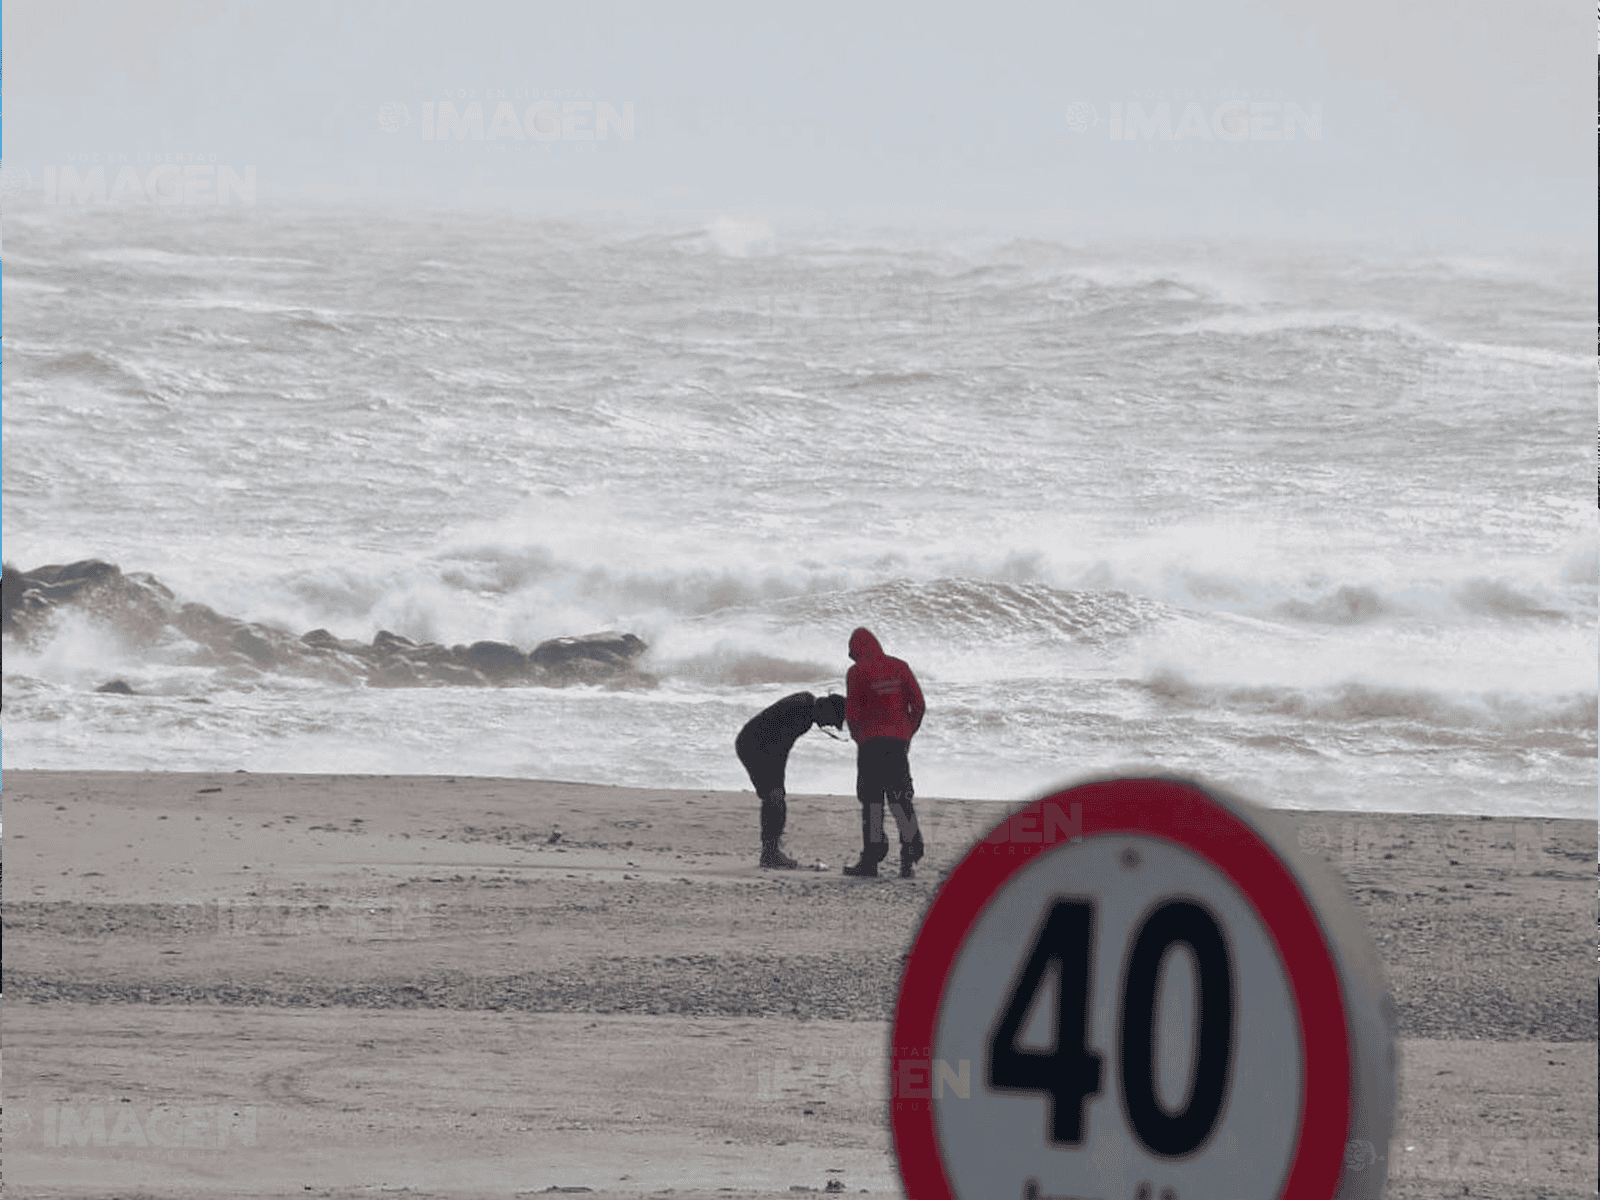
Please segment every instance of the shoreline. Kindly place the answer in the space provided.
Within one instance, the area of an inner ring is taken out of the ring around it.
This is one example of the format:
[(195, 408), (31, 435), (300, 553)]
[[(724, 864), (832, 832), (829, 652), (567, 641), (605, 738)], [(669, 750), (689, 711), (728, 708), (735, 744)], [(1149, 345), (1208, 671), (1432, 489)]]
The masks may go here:
[[(661, 787), (511, 775), (477, 775), (459, 772), (285, 771), (251, 771), (244, 768), (212, 769), (17, 768), (0, 769), (0, 807), (6, 795), (31, 781), (71, 777), (89, 781), (100, 779), (122, 782), (130, 778), (230, 780), (241, 776), (256, 780), (388, 781), (404, 787), (433, 783), (478, 784), (519, 788), (592, 790), (596, 792), (647, 793), (653, 796), (742, 796), (755, 804), (752, 789)], [(1366, 822), (1399, 819), (1517, 822), (1563, 822), (1600, 828), (1597, 818), (1533, 812), (1506, 813), (1460, 810), (1365, 808), (1270, 807), (1253, 795), (1222, 780), (1161, 766), (1155, 762), (1133, 761), (1121, 766), (1066, 774), (1058, 784), (1002, 797), (959, 797), (916, 794), (918, 809), (925, 804), (971, 805), (998, 811), (1001, 806), (1019, 807), (1050, 793), (1090, 780), (1122, 775), (1134, 777), (1176, 774), (1230, 790), (1269, 812), (1296, 819)], [(803, 796), (855, 806), (855, 796), (842, 793), (790, 792), (789, 797)]]
[[(11, 824), (4, 899), (9, 1183), (39, 1195), (110, 1196), (131, 1187), (162, 1194), (358, 1196), (380, 1187), (476, 1197), (582, 1186), (598, 1195), (783, 1195), (841, 1179), (848, 1193), (899, 1194), (879, 1083), (901, 959), (944, 872), (1007, 810), (995, 802), (918, 797), (928, 854), (914, 879), (849, 880), (838, 872), (860, 843), (854, 797), (791, 795), (788, 852), (827, 870), (760, 871), (755, 795), (461, 777), (6, 771)], [(1474, 1195), (1543, 1197), (1592, 1189), (1596, 1122), (1595, 821), (1279, 811), (1300, 848), (1338, 873), (1377, 947), (1398, 1012), (1402, 1080), (1388, 1195), (1402, 1199), (1470, 1186)], [(151, 1125), (163, 1104), (251, 1113), (254, 1143), (225, 1151), (55, 1145), (45, 1133), (68, 1107)]]

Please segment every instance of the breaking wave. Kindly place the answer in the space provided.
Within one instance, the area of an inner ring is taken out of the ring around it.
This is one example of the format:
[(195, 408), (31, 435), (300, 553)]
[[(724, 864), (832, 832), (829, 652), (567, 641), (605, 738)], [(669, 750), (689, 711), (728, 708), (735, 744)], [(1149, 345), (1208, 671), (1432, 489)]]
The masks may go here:
[(1559, 610), (1545, 606), (1502, 581), (1477, 578), (1465, 581), (1454, 590), (1454, 597), (1463, 608), (1472, 613), (1497, 617), (1527, 617), (1551, 619), (1560, 619), (1567, 615)]
[(796, 661), (761, 653), (721, 650), (674, 660), (650, 660), (654, 670), (663, 677), (691, 680), (703, 685), (727, 687), (746, 687), (770, 684), (817, 684), (838, 678), (839, 666), (814, 662)]
[(1353, 681), (1312, 689), (1277, 686), (1199, 685), (1175, 670), (1159, 670), (1132, 684), (1163, 706), (1286, 718), (1337, 726), (1374, 722), (1410, 722), (1449, 729), (1528, 733), (1593, 734), (1600, 720), (1600, 703), (1594, 695), (1575, 694), (1534, 699), (1502, 693), (1447, 694), (1429, 689), (1385, 686)]
[(809, 623), (833, 627), (864, 624), (881, 633), (922, 643), (935, 638), (1097, 643), (1136, 634), (1175, 617), (1181, 611), (1160, 602), (1120, 592), (1060, 590), (1040, 583), (1018, 583), (961, 577), (921, 581), (896, 580), (864, 588), (801, 597), (769, 605), (774, 618), (786, 625)]
[(91, 350), (83, 350), (53, 357), (30, 366), (30, 372), (49, 380), (61, 380), (86, 383), (100, 389), (134, 395), (147, 395), (150, 390), (148, 382), (138, 369), (112, 354)]

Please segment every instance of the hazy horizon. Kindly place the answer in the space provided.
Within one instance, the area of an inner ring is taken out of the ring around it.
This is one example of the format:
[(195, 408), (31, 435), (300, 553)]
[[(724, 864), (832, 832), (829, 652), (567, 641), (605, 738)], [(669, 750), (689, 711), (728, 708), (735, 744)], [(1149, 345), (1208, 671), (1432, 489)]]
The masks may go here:
[(69, 168), (84, 185), (78, 203), (118, 194), (116, 178), (131, 164), (143, 188), (157, 162), (254, 172), (248, 198), (257, 205), (310, 202), (687, 221), (991, 230), (1075, 239), (1132, 236), (1364, 240), (1454, 249), (1538, 246), (1577, 253), (1595, 244), (1595, 145), (1589, 105), (1592, 35), (1589, 12), (1570, 6), (1241, 4), (1223, 18), (1167, 4), (1130, 15), (1100, 6), (780, 6), (611, 4), (564, 8), (349, 5), (331, 14), (312, 4), (142, 6), (24, 2), (6, 6), (6, 191), (15, 202), (48, 202), (56, 178)]

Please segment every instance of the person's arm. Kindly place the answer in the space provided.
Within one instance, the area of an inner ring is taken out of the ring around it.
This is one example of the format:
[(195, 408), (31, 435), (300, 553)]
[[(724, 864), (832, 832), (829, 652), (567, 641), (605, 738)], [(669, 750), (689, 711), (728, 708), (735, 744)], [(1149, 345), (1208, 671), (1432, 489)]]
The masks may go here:
[(903, 671), (907, 711), (912, 727), (913, 735), (919, 730), (925, 713), (925, 702), (919, 684), (909, 666), (905, 666)]
[(863, 687), (858, 685), (857, 675), (858, 667), (852, 666), (847, 673), (846, 680), (847, 693), (846, 698), (846, 722), (852, 739), (859, 742), (858, 727), (864, 716), (862, 699)]
[(810, 692), (802, 692), (789, 696), (785, 702), (789, 705), (786, 720), (787, 730), (793, 733), (793, 740), (797, 740), (812, 728), (814, 721), (815, 698)]

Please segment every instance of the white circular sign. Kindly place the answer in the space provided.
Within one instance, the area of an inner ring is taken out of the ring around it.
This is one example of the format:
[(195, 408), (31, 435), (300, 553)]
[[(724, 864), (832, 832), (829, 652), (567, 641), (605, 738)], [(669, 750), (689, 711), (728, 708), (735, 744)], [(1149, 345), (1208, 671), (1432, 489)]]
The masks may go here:
[(897, 1153), (909, 1200), (1052, 1200), (1061, 1196), (1165, 1200), (1379, 1194), (1384, 1171), (1348, 1176), (1346, 1144), (1355, 1136), (1386, 1146), (1393, 1096), (1392, 1037), (1384, 1026), (1375, 955), (1330, 881), (1309, 877), (1258, 809), (1184, 779), (1124, 779), (1091, 783), (1044, 798), (1003, 821), (965, 857), (940, 889), (908, 958), (895, 1015), (891, 1105)]

